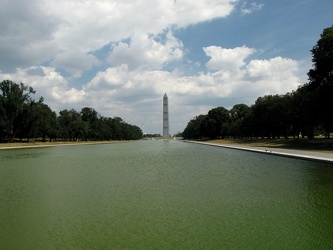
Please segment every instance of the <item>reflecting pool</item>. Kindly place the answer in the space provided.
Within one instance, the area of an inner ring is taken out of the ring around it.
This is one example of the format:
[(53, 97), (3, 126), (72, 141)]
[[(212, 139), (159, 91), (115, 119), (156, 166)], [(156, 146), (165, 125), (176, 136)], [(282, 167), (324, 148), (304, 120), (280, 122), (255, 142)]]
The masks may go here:
[(160, 141), (156, 140), (118, 143), (21, 149), (0, 150), (0, 249), (333, 249), (333, 165), (216, 147), (172, 141)]

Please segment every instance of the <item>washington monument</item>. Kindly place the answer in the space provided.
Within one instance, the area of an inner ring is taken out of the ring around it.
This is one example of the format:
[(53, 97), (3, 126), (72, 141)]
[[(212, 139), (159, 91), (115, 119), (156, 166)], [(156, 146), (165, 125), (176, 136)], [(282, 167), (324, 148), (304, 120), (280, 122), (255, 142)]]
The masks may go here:
[(169, 137), (169, 121), (168, 104), (168, 98), (166, 94), (166, 92), (163, 98), (163, 137)]

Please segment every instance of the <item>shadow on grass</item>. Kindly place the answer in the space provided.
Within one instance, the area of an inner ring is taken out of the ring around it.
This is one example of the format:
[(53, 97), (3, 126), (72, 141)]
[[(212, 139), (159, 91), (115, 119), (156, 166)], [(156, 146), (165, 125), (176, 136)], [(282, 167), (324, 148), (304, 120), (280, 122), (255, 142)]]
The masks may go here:
[(332, 151), (333, 154), (333, 139), (321, 138), (309, 139), (301, 138), (296, 139), (227, 139), (213, 140), (209, 140), (209, 142), (224, 144), (229, 144), (249, 146), (256, 147), (265, 147), (276, 148), (293, 149), (303, 150), (316, 151), (326, 151), (324, 152)]

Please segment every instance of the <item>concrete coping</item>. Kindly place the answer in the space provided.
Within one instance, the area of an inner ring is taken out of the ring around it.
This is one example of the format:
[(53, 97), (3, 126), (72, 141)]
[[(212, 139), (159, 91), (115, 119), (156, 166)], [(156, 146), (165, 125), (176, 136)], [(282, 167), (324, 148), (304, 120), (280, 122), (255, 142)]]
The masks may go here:
[(329, 163), (333, 163), (333, 154), (327, 153), (299, 150), (294, 150), (275, 148), (258, 147), (242, 146), (229, 145), (223, 144), (213, 143), (194, 141), (186, 141), (184, 142), (193, 143), (207, 145), (211, 146), (227, 148), (239, 150), (249, 151), (259, 153), (268, 154), (287, 157), (307, 160), (314, 161)]

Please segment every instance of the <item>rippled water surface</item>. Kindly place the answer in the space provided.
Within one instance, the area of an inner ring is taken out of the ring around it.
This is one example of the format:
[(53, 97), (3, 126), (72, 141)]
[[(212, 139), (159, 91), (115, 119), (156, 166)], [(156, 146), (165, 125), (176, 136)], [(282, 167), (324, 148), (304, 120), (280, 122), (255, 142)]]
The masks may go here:
[(240, 151), (174, 141), (140, 141), (136, 142), (40, 148), (0, 150), (0, 249), (333, 249), (333, 165)]

